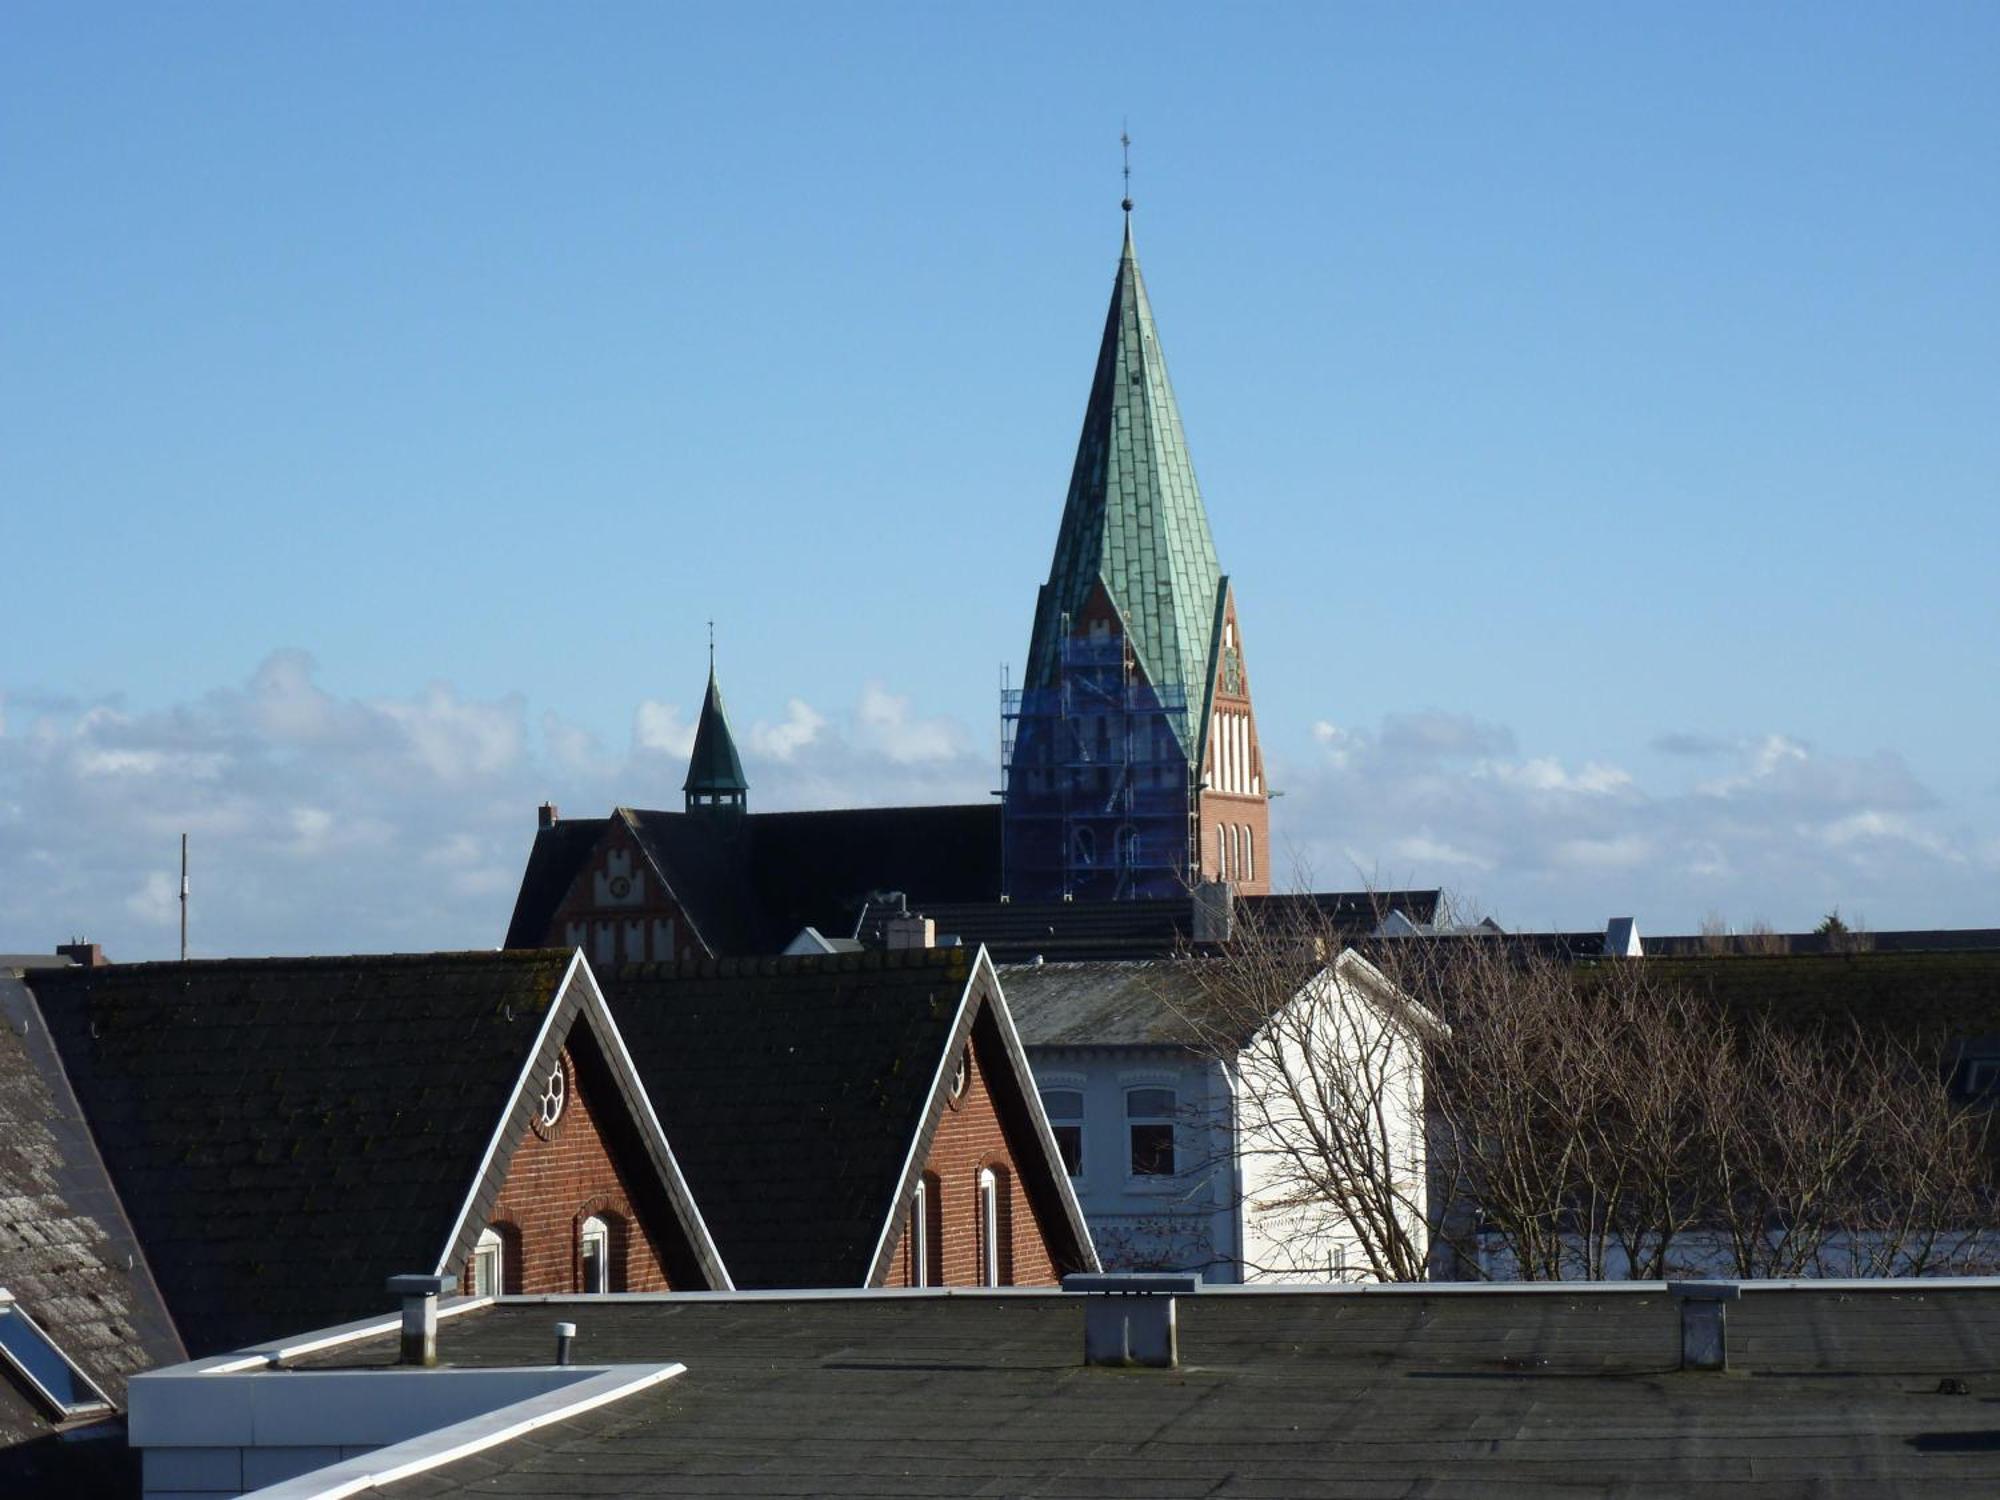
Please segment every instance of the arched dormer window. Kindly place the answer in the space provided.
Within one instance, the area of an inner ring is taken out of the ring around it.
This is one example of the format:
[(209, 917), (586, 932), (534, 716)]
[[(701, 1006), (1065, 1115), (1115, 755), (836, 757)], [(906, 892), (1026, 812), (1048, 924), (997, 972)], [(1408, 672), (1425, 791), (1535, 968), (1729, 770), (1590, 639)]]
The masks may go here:
[(484, 1297), (502, 1295), (505, 1283), (505, 1243), (499, 1232), (490, 1226), (480, 1232), (472, 1257), (472, 1295)]
[(578, 1255), (580, 1290), (588, 1294), (602, 1294), (610, 1291), (611, 1232), (607, 1221), (593, 1214), (580, 1224)]
[(979, 1284), (983, 1286), (998, 1286), (1000, 1281), (998, 1185), (995, 1170), (987, 1167), (980, 1169), (977, 1179), (979, 1214), (979, 1241), (980, 1271)]

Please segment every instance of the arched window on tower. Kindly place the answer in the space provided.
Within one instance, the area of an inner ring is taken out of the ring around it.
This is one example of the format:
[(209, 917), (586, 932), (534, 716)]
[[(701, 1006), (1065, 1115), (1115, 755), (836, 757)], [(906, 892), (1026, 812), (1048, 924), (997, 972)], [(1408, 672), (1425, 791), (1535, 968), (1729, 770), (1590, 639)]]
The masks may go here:
[(1254, 830), (1246, 825), (1244, 832), (1244, 880), (1253, 882), (1256, 877), (1256, 863), (1254, 847)]
[(1227, 844), (1225, 826), (1217, 823), (1215, 830), (1216, 844), (1215, 864), (1217, 878), (1227, 879), (1229, 873), (1227, 867)]

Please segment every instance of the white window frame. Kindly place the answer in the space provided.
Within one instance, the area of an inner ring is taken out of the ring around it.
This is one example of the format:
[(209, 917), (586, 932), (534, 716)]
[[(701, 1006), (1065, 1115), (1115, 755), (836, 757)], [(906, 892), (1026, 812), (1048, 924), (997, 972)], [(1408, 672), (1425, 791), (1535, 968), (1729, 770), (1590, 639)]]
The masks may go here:
[[(1177, 1124), (1180, 1104), (1179, 1088), (1172, 1084), (1153, 1082), (1137, 1082), (1127, 1086), (1124, 1092), (1124, 1108), (1126, 1127), (1126, 1171), (1128, 1179), (1134, 1182), (1150, 1182), (1178, 1176), (1180, 1171)], [(1134, 1130), (1141, 1127), (1152, 1128), (1164, 1125), (1168, 1130), (1168, 1169), (1164, 1172), (1139, 1172), (1134, 1169)], [(1154, 1112), (1135, 1114), (1133, 1108), (1135, 1095), (1145, 1092), (1166, 1093), (1172, 1101), (1166, 1114)]]
[(473, 1294), (480, 1296), (497, 1296), (503, 1294), (505, 1285), (506, 1255), (504, 1238), (490, 1226), (481, 1231), (473, 1251)]
[[(611, 1238), (609, 1226), (603, 1218), (593, 1215), (585, 1219), (579, 1229), (579, 1266), (583, 1283), (581, 1290), (586, 1294), (604, 1294), (609, 1292)], [(593, 1279), (591, 1249), (594, 1244), (597, 1252), (595, 1257), (596, 1275)], [(594, 1278), (599, 1284), (590, 1284)]]
[(929, 1263), (928, 1184), (920, 1175), (913, 1197), (910, 1213), (910, 1237), (912, 1274), (911, 1285), (920, 1288), (929, 1286)]
[(981, 1232), (980, 1259), (980, 1285), (989, 1287), (998, 1286), (1000, 1264), (998, 1240), (999, 1223), (996, 1175), (990, 1167), (981, 1167), (977, 1180)]
[[(1043, 1110), (1050, 1123), (1052, 1136), (1063, 1127), (1075, 1128), (1077, 1138), (1076, 1166), (1069, 1174), (1073, 1180), (1082, 1178), (1084, 1173), (1087, 1103), (1087, 1091), (1079, 1084), (1060, 1083), (1052, 1080), (1040, 1089)], [(1057, 1117), (1050, 1109), (1048, 1101), (1052, 1094), (1075, 1095), (1077, 1112), (1072, 1116)]]

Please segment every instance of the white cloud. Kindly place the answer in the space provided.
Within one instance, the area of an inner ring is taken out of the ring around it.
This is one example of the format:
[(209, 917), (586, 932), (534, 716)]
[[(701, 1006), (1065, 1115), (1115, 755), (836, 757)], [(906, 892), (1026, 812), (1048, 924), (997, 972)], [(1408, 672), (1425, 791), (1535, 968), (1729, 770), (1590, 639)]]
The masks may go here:
[[(518, 695), (476, 700), (441, 682), (409, 697), (341, 698), (325, 691), (305, 653), (282, 651), (269, 656), (243, 684), (155, 711), (10, 692), (10, 730), (0, 751), (0, 951), (39, 950), (77, 934), (96, 938), (121, 959), (168, 957), (177, 915), (179, 834), (192, 836), (191, 946), (196, 953), (331, 952), (491, 946), (503, 934), (541, 801), (560, 801), (572, 816), (601, 816), (616, 804), (677, 807), (696, 705), (636, 704), (630, 746), (617, 752), (552, 713), (530, 714)], [(824, 712), (795, 699), (781, 722), (756, 728), (743, 743), (754, 806), (762, 809), (984, 799), (992, 774), (960, 726), (916, 712), (910, 700), (873, 683), (846, 712)]]
[(645, 699), (639, 704), (635, 714), (633, 734), (635, 745), (643, 749), (656, 751), (684, 760), (691, 752), (695, 736), (695, 726), (692, 720), (683, 718), (678, 706)]
[(1290, 765), (1267, 739), (1274, 780), (1290, 794), (1274, 808), (1273, 837), (1310, 868), (1380, 870), (1379, 883), (1456, 886), (1468, 902), (1515, 926), (1594, 926), (1613, 911), (1638, 913), (1643, 930), (1692, 929), (1706, 911), (1806, 924), (1836, 904), (1906, 926), (1989, 923), (1992, 895), (1963, 880), (1967, 867), (1994, 867), (2000, 840), (1959, 827), (1895, 751), (1834, 755), (1784, 732), (1736, 738), (1681, 731), (1652, 742), (1671, 758), (1661, 777), (1644, 777), (1605, 759), (1514, 753), (1511, 732), (1461, 716), (1430, 711), (1387, 717), (1377, 731), (1320, 721), (1311, 729), (1312, 752)]
[(177, 926), (179, 917), (178, 885), (173, 877), (163, 872), (155, 871), (146, 875), (139, 888), (126, 899), (125, 905), (128, 912), (142, 923), (156, 927)]
[(814, 743), (827, 723), (826, 718), (802, 700), (795, 697), (788, 700), (785, 718), (776, 725), (758, 724), (751, 729), (750, 744), (753, 752), (781, 762), (790, 762), (803, 750)]
[(945, 763), (965, 753), (967, 739), (964, 728), (948, 717), (924, 717), (911, 714), (909, 698), (892, 694), (879, 681), (866, 683), (856, 714), (858, 736), (863, 744), (880, 751), (897, 764)]

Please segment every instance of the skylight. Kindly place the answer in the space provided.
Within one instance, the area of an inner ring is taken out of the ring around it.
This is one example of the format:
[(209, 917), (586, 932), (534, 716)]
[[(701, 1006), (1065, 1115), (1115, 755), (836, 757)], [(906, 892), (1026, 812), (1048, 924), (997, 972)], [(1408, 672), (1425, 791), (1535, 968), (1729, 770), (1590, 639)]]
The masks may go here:
[(63, 1418), (109, 1408), (112, 1404), (102, 1391), (4, 1291), (0, 1291), (0, 1357), (26, 1380), (30, 1387)]

